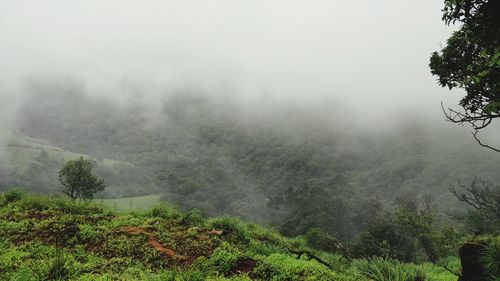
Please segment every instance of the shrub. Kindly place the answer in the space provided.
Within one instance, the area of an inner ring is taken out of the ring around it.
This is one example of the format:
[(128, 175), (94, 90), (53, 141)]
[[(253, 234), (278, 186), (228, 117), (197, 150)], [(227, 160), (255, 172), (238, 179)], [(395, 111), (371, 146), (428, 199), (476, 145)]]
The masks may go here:
[(169, 220), (182, 218), (182, 212), (171, 206), (164, 204), (153, 207), (147, 214), (148, 215), (152, 217), (156, 217), (165, 219)]
[(257, 266), (254, 270), (257, 277), (263, 280), (273, 280), (277, 281), (286, 280), (322, 280), (326, 281), (333, 280), (337, 280), (334, 273), (322, 265), (314, 261), (299, 260), (284, 254), (273, 254), (263, 258), (258, 262)]
[(249, 238), (250, 236), (249, 232), (246, 226), (240, 221), (234, 218), (226, 216), (223, 216), (210, 220), (209, 227), (223, 231), (222, 236), (231, 242), (235, 243), (248, 244), (250, 240)]
[(337, 251), (338, 242), (339, 241), (332, 236), (325, 232), (323, 229), (319, 228), (312, 228), (306, 233), (305, 238), (308, 246), (319, 249), (324, 251), (335, 252)]
[(366, 258), (378, 257), (394, 259), (402, 261), (414, 261), (416, 257), (417, 247), (417, 242), (415, 238), (410, 236), (404, 231), (391, 219), (377, 219), (372, 222), (367, 231), (363, 232), (354, 242), (351, 249), (352, 253), (355, 257)]
[(193, 209), (189, 211), (182, 214), (182, 221), (184, 224), (193, 225), (201, 225), (203, 222), (203, 217), (200, 210), (195, 209)]
[(25, 194), (25, 192), (20, 189), (11, 189), (13, 190), (6, 191), (4, 194), (5, 201), (8, 203), (13, 203), (11, 202), (19, 201)]

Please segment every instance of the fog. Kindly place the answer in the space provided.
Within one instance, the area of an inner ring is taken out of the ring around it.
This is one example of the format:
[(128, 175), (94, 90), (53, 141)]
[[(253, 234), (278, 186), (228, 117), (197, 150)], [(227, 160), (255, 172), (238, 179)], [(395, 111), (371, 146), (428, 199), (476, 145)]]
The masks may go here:
[[(480, 241), (486, 256), (500, 231), (499, 213), (492, 199), (500, 178), (500, 154), (478, 144), (470, 133), (470, 124), (456, 125), (446, 121), (445, 108), (461, 109), (459, 103), (465, 91), (440, 87), (429, 67), (431, 53), (441, 50), (457, 27), (442, 22), (443, 6), (455, 1), (419, 0), (371, 0), (351, 1), (329, 0), (0, 0), (0, 218), (0, 232), (13, 239), (0, 239), (0, 250), (6, 248), (6, 278), (20, 279), (31, 274), (41, 278), (57, 269), (64, 278), (111, 276), (152, 279), (185, 276), (271, 279), (274, 275), (293, 280), (323, 278), (377, 278), (375, 270), (393, 269), (415, 280), (428, 276), (451, 281), (461, 269), (447, 269), (468, 258), (459, 247), (475, 245), (470, 237)], [(481, 141), (500, 149), (500, 122), (480, 132)], [(478, 3), (468, 19), (489, 18), (492, 0)], [(482, 71), (479, 84), (473, 76), (473, 86), (491, 84)], [(487, 28), (471, 43), (488, 42)], [(11, 259), (14, 255), (22, 256), (27, 265)], [(496, 109), (493, 101), (484, 111)], [(333, 274), (342, 259), (342, 270)], [(65, 265), (78, 260), (77, 267)]]
[[(330, 1), (5, 1), (0, 2), (0, 190), (15, 186), (46, 194), (59, 193), (57, 171), (65, 161), (84, 155), (98, 162), (98, 173), (108, 181), (110, 187), (99, 196), (111, 198), (156, 194), (184, 208), (199, 208), (208, 215), (233, 214), (267, 223), (293, 216), (293, 207), (301, 205), (288, 197), (289, 189), (299, 191), (308, 186), (320, 186), (334, 197), (340, 189), (354, 193), (341, 195), (347, 200), (363, 199), (369, 191), (386, 195), (388, 204), (398, 196), (420, 197), (426, 193), (434, 195), (442, 202), (441, 211), (451, 206), (449, 184), (458, 177), (498, 178), (498, 158), (476, 144), (465, 127), (455, 126), (445, 121), (441, 106), (456, 106), (463, 92), (440, 88), (428, 67), (430, 54), (441, 47), (456, 27), (447, 27), (441, 20), (442, 2), (432, 0)], [(486, 142), (495, 146), (497, 138), (484, 134)], [(282, 205), (279, 198), (296, 202)]]
[(440, 102), (454, 106), (461, 95), (438, 86), (428, 67), (430, 53), (440, 48), (454, 28), (445, 26), (441, 19), (442, 2), (430, 0), (420, 1), (399, 0), (369, 1), (113, 1), (0, 1), (0, 155), (5, 158), (2, 150), (16, 126), (13, 121), (25, 112), (19, 111), (30, 94), (46, 95), (47, 91), (37, 90), (38, 85), (62, 85), (50, 87), (54, 91), (72, 91), (63, 85), (75, 85), (85, 94), (106, 99), (117, 105), (145, 105), (144, 115), (153, 120), (162, 110), (164, 98), (177, 93), (201, 93), (223, 105), (237, 106), (244, 118), (266, 120), (280, 108), (289, 106), (310, 114), (328, 115), (334, 126), (355, 131), (388, 131), (406, 126), (409, 121), (451, 126), (444, 121)]
[(332, 109), (347, 108), (358, 116), (366, 115), (368, 120), (390, 120), (402, 113), (423, 115), (441, 118), (439, 101), (451, 99), (446, 90), (437, 86), (427, 66), (430, 53), (439, 48), (451, 31), (441, 20), (441, 2), (432, 0), (418, 1), (286, 1), (0, 1), (0, 66), (2, 73), (2, 99), (22, 94), (23, 80), (28, 79), (76, 79), (83, 82), (88, 94), (111, 97), (121, 102), (145, 100), (153, 104), (172, 89), (193, 88), (213, 96), (235, 96), (244, 101), (312, 103), (330, 102)]

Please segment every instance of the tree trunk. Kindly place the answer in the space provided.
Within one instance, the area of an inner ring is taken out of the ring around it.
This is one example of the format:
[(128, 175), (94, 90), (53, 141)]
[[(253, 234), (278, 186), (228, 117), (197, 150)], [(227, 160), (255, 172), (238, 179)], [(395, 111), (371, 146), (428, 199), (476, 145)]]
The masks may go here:
[(488, 278), (484, 274), (480, 264), (479, 259), (481, 255), (485, 249), (485, 245), (480, 243), (471, 242), (467, 242), (459, 248), (459, 253), (461, 261), (462, 271), (462, 275), (458, 281), (488, 281)]

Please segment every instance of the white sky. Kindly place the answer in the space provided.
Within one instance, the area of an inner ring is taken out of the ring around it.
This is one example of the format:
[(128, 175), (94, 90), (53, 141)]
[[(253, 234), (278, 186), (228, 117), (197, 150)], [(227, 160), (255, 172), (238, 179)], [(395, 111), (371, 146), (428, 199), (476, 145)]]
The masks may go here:
[(291, 0), (157, 0), (116, 1), (96, 0), (77, 1), (73, 0), (47, 1), (0, 0), (0, 100), (13, 103), (0, 103), (0, 112), (7, 112), (22, 91), (22, 82), (27, 78), (51, 78), (70, 77), (83, 80), (90, 93), (128, 100), (140, 96), (153, 101), (170, 89), (186, 87), (201, 89), (213, 95), (230, 94), (246, 100), (267, 99), (277, 101), (290, 100), (298, 103), (332, 101), (332, 111), (340, 103), (371, 118), (392, 119), (399, 114), (419, 114), (442, 120), (440, 100), (454, 105), (460, 94), (452, 95), (438, 86), (428, 67), (430, 53), (442, 46), (452, 30), (441, 21), (442, 0), (366, 0), (354, 1), (326, 0), (295, 1)]

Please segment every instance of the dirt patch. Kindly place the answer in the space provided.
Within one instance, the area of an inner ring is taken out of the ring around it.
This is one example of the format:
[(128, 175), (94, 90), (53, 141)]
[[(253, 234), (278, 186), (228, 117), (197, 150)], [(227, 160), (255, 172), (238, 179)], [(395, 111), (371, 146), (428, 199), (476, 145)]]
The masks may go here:
[(241, 274), (244, 273), (248, 273), (252, 271), (256, 266), (257, 265), (257, 261), (253, 259), (249, 258), (245, 258), (237, 261), (234, 267), (230, 270), (230, 274), (233, 275)]
[(128, 234), (137, 235), (143, 235), (147, 236), (147, 242), (148, 244), (159, 252), (160, 252), (160, 256), (167, 258), (172, 258), (180, 260), (185, 260), (186, 258), (178, 254), (172, 249), (164, 247), (156, 238), (154, 234), (142, 228), (133, 226), (124, 226), (120, 228), (120, 231)]
[(150, 232), (149, 232), (143, 228), (134, 226), (122, 226), (120, 229), (121, 232), (124, 232), (130, 234), (143, 234), (147, 236), (154, 236), (154, 234)]
[(161, 256), (166, 255), (167, 257), (174, 258), (183, 259), (185, 258), (179, 255), (172, 249), (167, 248), (163, 246), (163, 245), (153, 238), (149, 237), (147, 243), (158, 251), (159, 251)]

